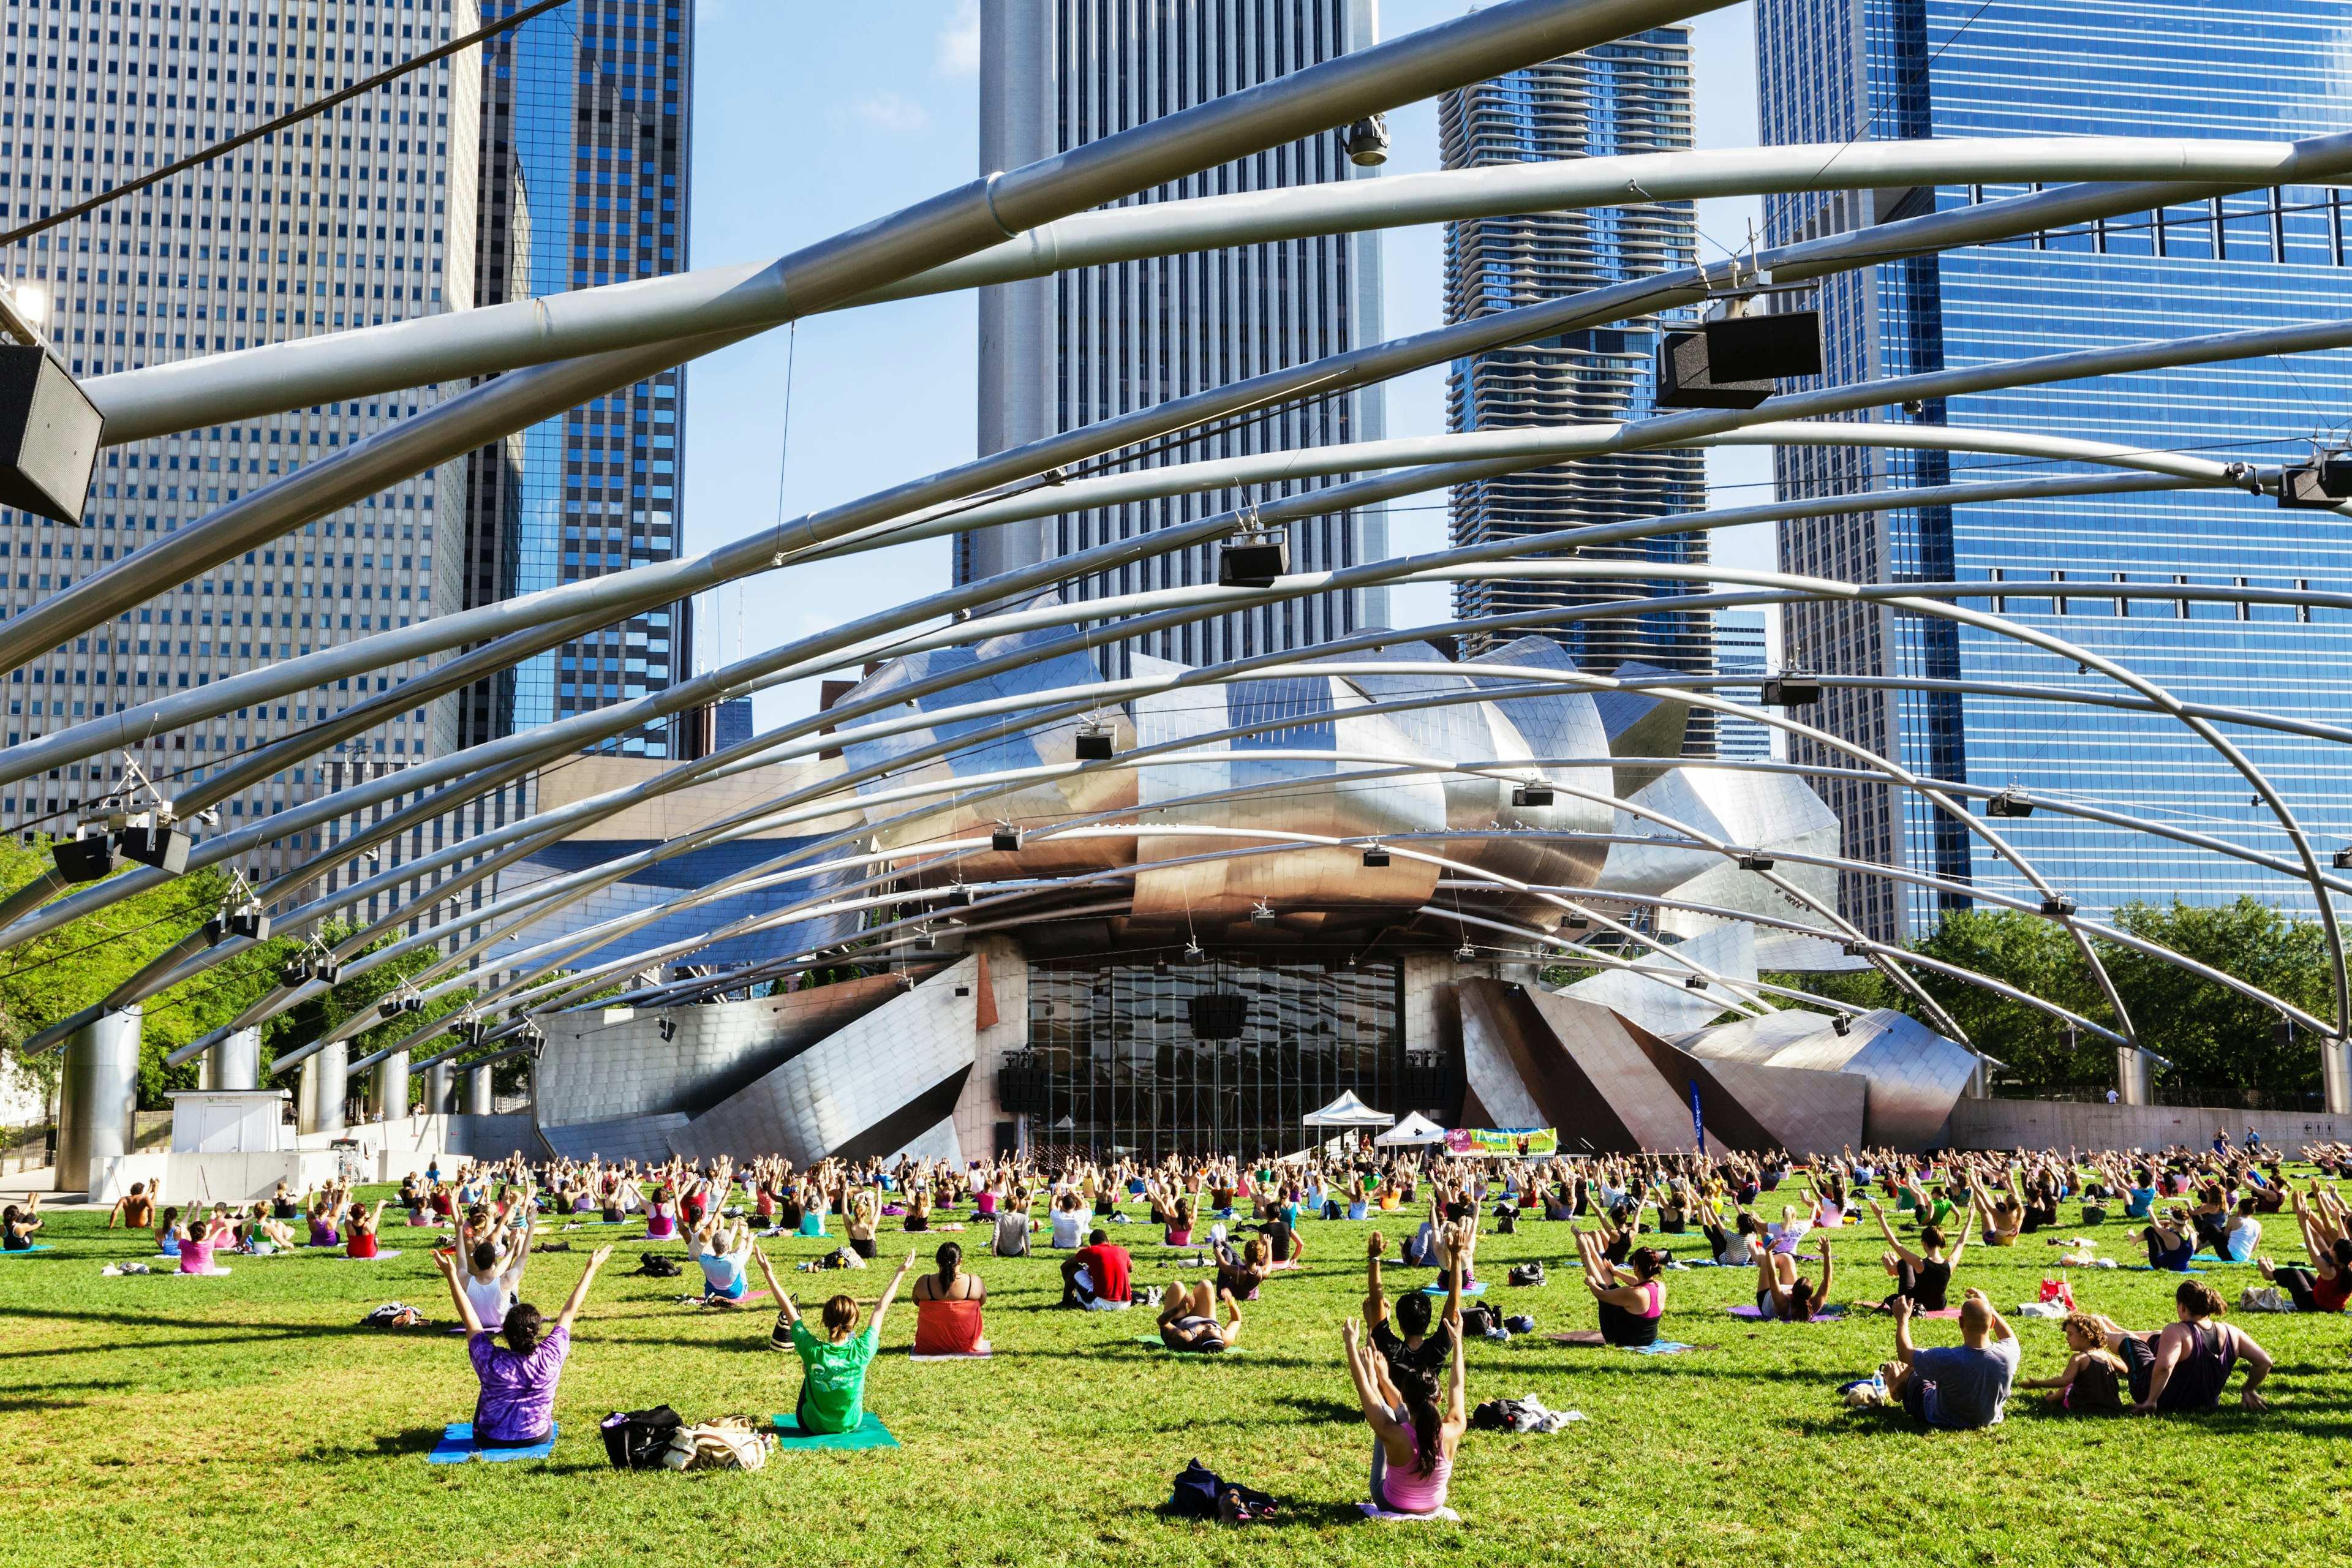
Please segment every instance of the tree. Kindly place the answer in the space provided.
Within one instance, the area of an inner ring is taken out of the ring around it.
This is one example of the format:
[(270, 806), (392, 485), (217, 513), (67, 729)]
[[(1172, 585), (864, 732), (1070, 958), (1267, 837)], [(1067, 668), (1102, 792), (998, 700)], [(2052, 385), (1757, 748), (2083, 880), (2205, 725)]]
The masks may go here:
[[(2291, 1042), (2279, 1041), (2277, 1012), (2218, 983), (2200, 978), (2161, 959), (2104, 943), (2100, 950), (2146, 1046), (2173, 1061), (2178, 1082), (2242, 1091), (2308, 1092), (2319, 1083), (2318, 1040), (2299, 1028)], [(2333, 1016), (2334, 1002), (2324, 933), (2315, 922), (2294, 920), (2248, 896), (2224, 905), (2189, 904), (2176, 897), (2168, 906), (2131, 903), (2116, 910), (2114, 925), (2266, 991), (2323, 1018)]]
[[(1935, 931), (1911, 945), (1920, 954), (2002, 981), (2021, 992), (2055, 1003), (2088, 1019), (2113, 1026), (2111, 1010), (2070, 933), (2058, 923), (2020, 910), (1969, 909), (1947, 911)], [(2011, 1076), (2032, 1085), (2054, 1085), (2105, 1081), (2114, 1074), (2113, 1053), (2093, 1035), (2071, 1039), (2063, 1021), (1973, 983), (1922, 967), (1913, 969), (1923, 988), (1952, 1016), (1979, 1050), (2008, 1064)]]

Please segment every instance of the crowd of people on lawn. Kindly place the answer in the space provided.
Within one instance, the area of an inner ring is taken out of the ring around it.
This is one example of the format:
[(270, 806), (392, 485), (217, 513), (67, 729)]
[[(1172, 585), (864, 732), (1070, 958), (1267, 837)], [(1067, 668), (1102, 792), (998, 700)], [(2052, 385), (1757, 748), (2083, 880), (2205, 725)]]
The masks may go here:
[[(479, 1384), (473, 1440), (486, 1449), (544, 1443), (575, 1317), (614, 1246), (597, 1246), (551, 1327), (522, 1294), (527, 1266), (551, 1231), (641, 1224), (644, 1239), (680, 1239), (703, 1276), (702, 1307), (741, 1309), (755, 1269), (777, 1309), (768, 1342), (803, 1368), (796, 1420), (808, 1434), (855, 1431), (884, 1321), (921, 1253), (914, 1242), (869, 1313), (845, 1290), (803, 1314), (760, 1240), (836, 1236), (842, 1245), (800, 1268), (866, 1268), (887, 1219), (909, 1237), (950, 1230), (913, 1285), (915, 1357), (987, 1357), (986, 1287), (967, 1257), (1027, 1258), (1036, 1247), (1061, 1253), (1062, 1308), (1098, 1312), (1155, 1308), (1158, 1346), (1178, 1356), (1220, 1356), (1241, 1348), (1245, 1307), (1307, 1257), (1307, 1221), (1396, 1217), (1402, 1247), (1370, 1234), (1363, 1310), (1342, 1329), (1342, 1356), (1374, 1447), (1369, 1506), (1385, 1514), (1426, 1515), (1444, 1509), (1465, 1413), (1465, 1340), (1507, 1335), (1486, 1312), (1465, 1321), (1482, 1235), (1538, 1221), (1565, 1222), (1598, 1325), (1569, 1341), (1659, 1350), (1672, 1272), (1699, 1266), (1754, 1270), (1754, 1318), (1799, 1324), (1830, 1314), (1841, 1233), (1876, 1231), (1887, 1292), (1864, 1309), (1891, 1315), (1894, 1352), (1871, 1382), (1872, 1395), (1928, 1426), (1972, 1428), (2000, 1423), (2013, 1389), (2035, 1389), (2067, 1415), (2203, 1411), (2218, 1407), (2241, 1363), (2240, 1405), (2259, 1411), (2271, 1360), (2210, 1283), (2184, 1276), (2174, 1296), (2176, 1321), (2137, 1332), (2089, 1311), (2064, 1315), (2065, 1363), (2053, 1376), (2021, 1379), (2019, 1338), (1983, 1290), (1959, 1282), (1971, 1247), (2072, 1247), (2062, 1203), (2092, 1226), (2119, 1216), (2152, 1269), (2196, 1275), (2200, 1262), (2249, 1263), (2300, 1312), (2341, 1312), (2352, 1296), (2352, 1212), (2319, 1178), (2290, 1184), (2275, 1152), (2220, 1134), (2209, 1151), (1906, 1154), (1869, 1151), (1798, 1161), (1784, 1153), (1467, 1159), (1374, 1150), (1245, 1163), (1224, 1157), (1096, 1161), (1076, 1152), (956, 1165), (938, 1160), (686, 1162), (509, 1159), (409, 1175), (395, 1198), (364, 1201), (341, 1184), (240, 1205), (164, 1206), (161, 1193), (134, 1184), (107, 1223), (150, 1230), (181, 1273), (214, 1272), (217, 1257), (327, 1249), (357, 1259), (396, 1255), (379, 1242), (388, 1207), (429, 1233)], [(1208, 1271), (1147, 1286), (1121, 1237), (1151, 1233)], [(42, 1226), (37, 1196), (0, 1213), (0, 1245), (26, 1251)], [(1921, 1347), (1913, 1335), (1927, 1316), (1957, 1317), (1958, 1344)], [(2352, 1173), (2352, 1148), (2329, 1144), (2302, 1152), (2326, 1177)], [(1392, 1258), (1436, 1275), (1391, 1299), (1382, 1272)], [(2292, 1233), (2301, 1258), (2281, 1263), (2261, 1249), (2266, 1222)], [(1707, 1254), (1678, 1260), (1667, 1238), (1702, 1237)]]

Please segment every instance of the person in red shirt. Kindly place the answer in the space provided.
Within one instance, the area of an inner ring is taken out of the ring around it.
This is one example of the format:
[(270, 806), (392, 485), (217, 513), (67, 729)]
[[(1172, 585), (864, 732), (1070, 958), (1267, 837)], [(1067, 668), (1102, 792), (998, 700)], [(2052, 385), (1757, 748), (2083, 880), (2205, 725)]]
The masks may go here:
[(1127, 1309), (1130, 1304), (1130, 1255), (1127, 1248), (1109, 1243), (1107, 1230), (1097, 1228), (1090, 1235), (1089, 1243), (1061, 1264), (1066, 1290), (1060, 1307), (1101, 1310)]

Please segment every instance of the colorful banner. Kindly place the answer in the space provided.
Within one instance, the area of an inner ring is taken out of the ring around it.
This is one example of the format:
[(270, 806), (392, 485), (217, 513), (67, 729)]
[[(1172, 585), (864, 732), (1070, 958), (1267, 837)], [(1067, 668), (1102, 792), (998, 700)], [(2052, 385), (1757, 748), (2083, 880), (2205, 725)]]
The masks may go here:
[(1477, 1157), (1551, 1155), (1558, 1152), (1557, 1131), (1551, 1128), (1449, 1129), (1445, 1134), (1445, 1146), (1451, 1155)]

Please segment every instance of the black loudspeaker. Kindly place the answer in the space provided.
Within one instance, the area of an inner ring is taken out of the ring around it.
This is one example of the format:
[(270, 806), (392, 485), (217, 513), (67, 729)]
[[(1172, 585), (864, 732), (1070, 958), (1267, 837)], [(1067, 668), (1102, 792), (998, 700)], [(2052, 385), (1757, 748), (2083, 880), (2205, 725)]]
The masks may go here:
[(1227, 542), (1221, 550), (1219, 563), (1219, 585), (1223, 586), (1265, 586), (1290, 572), (1289, 544), (1286, 536), (1248, 543)]
[(227, 922), (223, 917), (215, 917), (207, 921), (202, 929), (205, 942), (210, 945), (216, 945), (227, 936)]
[(1024, 830), (1016, 826), (999, 826), (992, 832), (991, 846), (992, 851), (1003, 853), (1017, 853), (1022, 849)]
[(1738, 856), (1737, 863), (1739, 868), (1746, 871), (1759, 872), (1771, 870), (1776, 863), (1772, 858), (1755, 854)]
[(85, 505), (103, 426), (102, 416), (58, 361), (37, 346), (0, 346), (0, 506), (16, 506), (68, 524), (78, 522)]
[(1240, 1038), (1247, 1022), (1249, 1000), (1245, 995), (1232, 994), (1202, 994), (1188, 998), (1187, 1006), (1192, 1031), (1195, 1038), (1204, 1040), (1227, 1040)]
[(2287, 468), (2282, 473), (2277, 504), (2283, 509), (2300, 510), (2335, 510), (2342, 499), (2326, 489), (2324, 470), (2319, 467), (2305, 466)]
[(316, 978), (323, 984), (332, 985), (340, 980), (341, 964), (338, 960), (328, 958), (320, 961), (316, 968)]
[(968, 886), (959, 882), (950, 887), (944, 900), (946, 906), (950, 908), (970, 908), (973, 901), (972, 893)]
[(108, 835), (101, 833), (80, 838), (57, 841), (52, 847), (53, 859), (58, 872), (67, 882), (78, 883), (100, 880), (110, 874), (117, 865), (113, 841)]
[(1987, 800), (1985, 816), (1999, 818), (2028, 818), (2033, 814), (2034, 805), (2013, 790), (2005, 790)]
[(307, 959), (296, 959), (289, 962), (282, 967), (280, 973), (281, 984), (289, 989), (300, 986), (311, 978), (311, 968)]
[(256, 941), (268, 940), (271, 924), (270, 917), (259, 911), (232, 913), (226, 920), (228, 934)]
[(1760, 700), (1761, 705), (1781, 707), (1810, 705), (1820, 702), (1822, 689), (1818, 680), (1804, 676), (1784, 676), (1766, 679), (1761, 683)]
[(1706, 322), (1696, 331), (1667, 333), (1656, 358), (1656, 404), (1670, 407), (1750, 409), (1758, 406), (1774, 393), (1776, 381), (1822, 374), (1819, 312), (1817, 310), (1746, 316)]
[(1391, 854), (1384, 848), (1376, 846), (1364, 849), (1362, 856), (1362, 865), (1369, 868), (1387, 868), (1392, 863)]
[(1075, 754), (1077, 761), (1110, 761), (1114, 755), (1112, 734), (1108, 731), (1097, 731), (1082, 730), (1075, 737)]
[(1546, 785), (1538, 784), (1515, 787), (1512, 793), (1511, 803), (1515, 807), (1549, 806), (1555, 803), (1555, 790)]
[(187, 834), (164, 826), (133, 827), (125, 830), (121, 836), (121, 852), (130, 858), (177, 876), (184, 873), (192, 840)]

